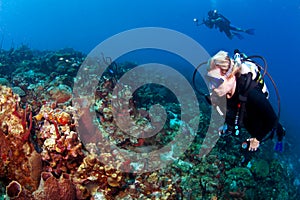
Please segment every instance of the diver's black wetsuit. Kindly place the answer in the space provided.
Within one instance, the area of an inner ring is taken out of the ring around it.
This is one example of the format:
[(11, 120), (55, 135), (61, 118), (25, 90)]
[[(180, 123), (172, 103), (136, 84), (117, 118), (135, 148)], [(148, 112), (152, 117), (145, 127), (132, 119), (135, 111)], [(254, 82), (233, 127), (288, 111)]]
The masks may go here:
[[(260, 83), (253, 88), (248, 91), (247, 96), (247, 100), (245, 104), (244, 114), (242, 118), (242, 122), (244, 126), (251, 135), (251, 137), (255, 138), (260, 141), (274, 128), (277, 128), (277, 135), (281, 135), (283, 137), (284, 133), (283, 128), (281, 124), (276, 122), (278, 121), (277, 116), (272, 107), (269, 101), (266, 97), (266, 94), (263, 94)], [(237, 80), (237, 86), (234, 94), (232, 98), (227, 99), (227, 110), (226, 123), (231, 126), (234, 126), (234, 123), (238, 107), (240, 91), (243, 90), (245, 85), (244, 82), (245, 75), (241, 75)]]

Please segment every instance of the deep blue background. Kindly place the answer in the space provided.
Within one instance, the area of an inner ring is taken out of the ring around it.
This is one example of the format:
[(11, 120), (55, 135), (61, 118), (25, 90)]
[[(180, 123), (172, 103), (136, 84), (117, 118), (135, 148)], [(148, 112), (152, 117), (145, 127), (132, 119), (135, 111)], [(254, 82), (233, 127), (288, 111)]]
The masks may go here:
[[(282, 109), (281, 120), (288, 130), (289, 138), (297, 138), (300, 143), (299, 135), (300, 123), (299, 119), (300, 111), (299, 101), (300, 71), (300, 41), (299, 37), (300, 27), (300, 0), (291, 0), (287, 1), (281, 0), (228, 0), (224, 1), (210, 0), (164, 0), (86, 0), (0, 0), (0, 24), (1, 36), (4, 36), (3, 48), (7, 49), (12, 46), (16, 47), (21, 44), (26, 44), (33, 48), (42, 50), (47, 49), (55, 50), (68, 47), (87, 53), (95, 47), (102, 41), (115, 34), (132, 28), (152, 26), (169, 28), (183, 33), (191, 37), (201, 44), (212, 55), (221, 49), (231, 52), (237, 48), (245, 52), (249, 55), (256, 54), (264, 56), (267, 60), (269, 65), (269, 72), (276, 82), (280, 92)], [(216, 9), (231, 20), (232, 24), (245, 28), (256, 28), (255, 36), (246, 35), (244, 40), (234, 39), (230, 40), (222, 33), (203, 26), (197, 27), (192, 20), (196, 17), (202, 20), (209, 9)], [(275, 107), (276, 101), (272, 99)]]

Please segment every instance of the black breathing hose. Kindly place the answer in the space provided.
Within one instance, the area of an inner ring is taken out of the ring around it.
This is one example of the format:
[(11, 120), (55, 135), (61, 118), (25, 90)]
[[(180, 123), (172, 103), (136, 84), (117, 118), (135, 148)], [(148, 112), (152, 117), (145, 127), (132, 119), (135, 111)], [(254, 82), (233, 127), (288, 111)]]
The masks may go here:
[(194, 71), (192, 81), (194, 87), (197, 93), (201, 95), (207, 96), (208, 95), (204, 93), (199, 90), (198, 89), (196, 86), (195, 79), (198, 69), (203, 65), (207, 63), (208, 62), (203, 62), (199, 64)]

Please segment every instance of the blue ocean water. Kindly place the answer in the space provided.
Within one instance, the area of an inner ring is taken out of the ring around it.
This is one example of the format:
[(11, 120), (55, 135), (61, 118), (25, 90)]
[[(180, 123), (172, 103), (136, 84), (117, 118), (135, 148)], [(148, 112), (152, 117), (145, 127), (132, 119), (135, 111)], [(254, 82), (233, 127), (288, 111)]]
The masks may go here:
[[(262, 55), (268, 60), (268, 71), (276, 82), (280, 94), (281, 104), (281, 121), (287, 129), (287, 137), (294, 141), (293, 145), (297, 145), (300, 141), (299, 130), (300, 98), (299, 89), (300, 81), (299, 77), (300, 71), (299, 63), (300, 41), (299, 35), (300, 27), (300, 0), (283, 1), (279, 0), (250, 0), (246, 1), (240, 0), (233, 0), (221, 1), (216, 0), (204, 1), (190, 0), (184, 1), (180, 0), (166, 1), (153, 0), (149, 1), (130, 0), (126, 1), (118, 0), (89, 0), (85, 1), (79, 0), (13, 0), (0, 0), (0, 35), (3, 39), (2, 48), (7, 49), (25, 44), (34, 49), (44, 50), (48, 49), (53, 50), (70, 47), (83, 52), (88, 53), (102, 41), (114, 35), (126, 30), (143, 27), (162, 27), (172, 29), (187, 35), (202, 45), (211, 56), (221, 49), (232, 53), (237, 48), (249, 55)], [(204, 26), (196, 26), (192, 19), (196, 18), (202, 20), (210, 9), (216, 9), (231, 20), (232, 24), (244, 28), (255, 28), (255, 35), (245, 35), (243, 40), (234, 39), (230, 40), (222, 33), (215, 29), (209, 29)], [(277, 104), (274, 92), (271, 101), (276, 109)]]

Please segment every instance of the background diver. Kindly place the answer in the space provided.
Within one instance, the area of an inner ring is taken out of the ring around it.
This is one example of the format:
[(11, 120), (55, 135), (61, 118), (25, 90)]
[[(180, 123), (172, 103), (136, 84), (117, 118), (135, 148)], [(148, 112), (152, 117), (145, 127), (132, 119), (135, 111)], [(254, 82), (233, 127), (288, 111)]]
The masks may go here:
[(207, 27), (211, 29), (215, 27), (215, 28), (219, 28), (220, 33), (221, 32), (224, 32), (229, 39), (231, 39), (235, 36), (240, 39), (243, 39), (243, 36), (236, 32), (243, 32), (252, 35), (254, 35), (254, 29), (249, 29), (245, 30), (241, 28), (231, 25), (231, 22), (225, 17), (216, 10), (211, 10), (208, 12), (208, 16), (207, 19), (203, 19), (202, 23), (199, 24), (198, 19), (195, 18), (194, 21), (195, 22), (199, 25), (205, 24)]

